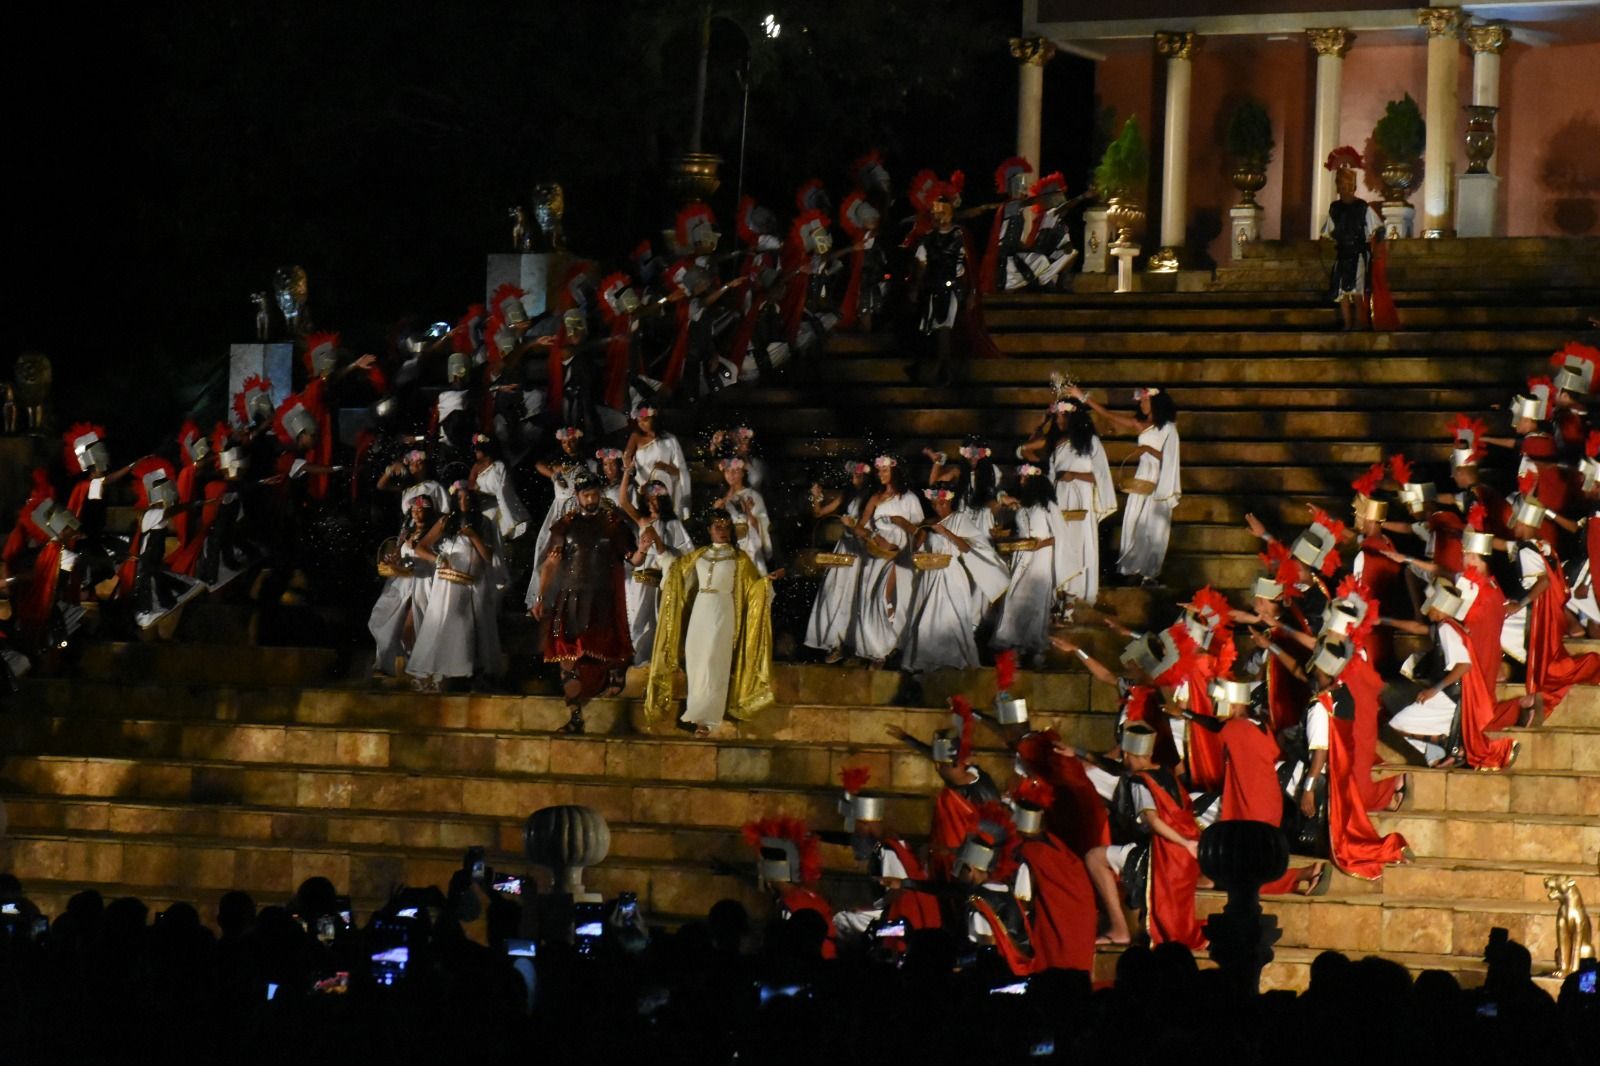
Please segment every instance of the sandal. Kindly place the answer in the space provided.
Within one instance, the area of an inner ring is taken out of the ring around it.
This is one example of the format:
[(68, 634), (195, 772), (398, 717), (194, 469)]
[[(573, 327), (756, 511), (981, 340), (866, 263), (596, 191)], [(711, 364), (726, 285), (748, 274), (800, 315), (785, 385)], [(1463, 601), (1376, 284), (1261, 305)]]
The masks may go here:
[(568, 702), (567, 706), (570, 711), (569, 721), (561, 727), (561, 732), (569, 734), (583, 734), (585, 727), (581, 705)]
[(1316, 863), (1312, 869), (1312, 873), (1308, 884), (1302, 889), (1297, 886), (1296, 891), (1300, 894), (1307, 897), (1315, 897), (1325, 895), (1331, 885), (1331, 881), (1326, 874), (1326, 865), (1322, 863)]
[(1409, 775), (1402, 775), (1402, 780), (1395, 790), (1390, 804), (1387, 809), (1390, 812), (1398, 812), (1403, 806), (1409, 787)]
[(709, 738), (713, 732), (708, 725), (700, 724), (694, 728), (693, 735), (698, 738)]

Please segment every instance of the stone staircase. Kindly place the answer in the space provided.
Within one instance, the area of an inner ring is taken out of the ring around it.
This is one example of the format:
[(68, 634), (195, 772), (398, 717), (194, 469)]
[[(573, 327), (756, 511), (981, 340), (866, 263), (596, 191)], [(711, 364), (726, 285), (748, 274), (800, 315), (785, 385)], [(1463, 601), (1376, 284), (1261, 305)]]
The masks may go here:
[[(81, 888), (208, 906), (227, 887), (279, 901), (312, 873), (331, 877), (367, 913), (398, 883), (443, 884), (469, 845), (487, 845), (492, 866), (523, 870), (521, 830), (528, 813), (552, 803), (589, 803), (612, 822), (612, 855), (588, 876), (597, 891), (634, 890), (655, 919), (676, 922), (730, 896), (765, 913), (755, 886), (715, 865), (751, 866), (737, 827), (759, 815), (786, 812), (834, 829), (840, 767), (868, 765), (900, 832), (926, 833), (935, 781), (926, 762), (891, 741), (889, 725), (924, 737), (942, 723), (947, 695), (992, 696), (989, 673), (936, 675), (912, 690), (895, 673), (783, 663), (776, 668), (779, 706), (704, 743), (640, 717), (637, 673), (623, 699), (593, 705), (586, 737), (557, 734), (566, 712), (528, 666), (526, 625), (507, 625), (517, 694), (421, 696), (361, 682), (364, 652), (252, 645), (245, 612), (227, 604), (191, 604), (176, 643), (87, 644), (65, 677), (26, 679), (18, 706), (0, 717), (0, 869), (14, 870), (48, 912)], [(1389, 451), (1403, 449), (1415, 462), (1443, 462), (1449, 415), (1498, 405), (1600, 306), (1600, 242), (1508, 243), (1493, 270), (1463, 257), (1500, 242), (1411, 242), (1396, 248), (1392, 272), (1405, 329), (1387, 334), (1338, 334), (1310, 242), (1260, 246), (1218, 275), (1141, 276), (1142, 292), (1114, 296), (1099, 278), (1079, 278), (1074, 294), (992, 299), (988, 319), (1006, 359), (976, 363), (961, 388), (910, 386), (891, 338), (839, 335), (822, 361), (781, 383), (720, 393), (708, 419), (755, 424), (777, 477), (768, 501), (797, 503), (819, 468), (842, 457), (950, 446), (979, 431), (1005, 455), (1039, 418), (1055, 369), (1125, 406), (1135, 385), (1157, 383), (1171, 390), (1181, 410), (1185, 496), (1177, 512), (1166, 580), (1174, 594), (1208, 583), (1240, 590), (1258, 573), (1257, 545), (1240, 524), (1248, 510), (1286, 532), (1303, 521), (1305, 502), (1346, 507), (1349, 479)], [(1408, 837), (1418, 859), (1373, 883), (1337, 876), (1327, 897), (1267, 900), (1283, 932), (1266, 984), (1301, 988), (1317, 951), (1381, 952), (1416, 969), (1441, 968), (1475, 984), (1488, 929), (1502, 926), (1548, 964), (1555, 906), (1543, 898), (1543, 876), (1573, 874), (1591, 904), (1600, 904), (1600, 688), (1574, 690), (1547, 727), (1519, 732), (1524, 753), (1508, 774), (1417, 769), (1404, 811), (1375, 819)], [(1114, 723), (1111, 695), (1071, 662), (1018, 680), (1038, 719), (1084, 746), (1108, 746)], [(846, 848), (825, 847), (826, 891), (840, 905), (865, 900), (868, 890)], [(1171, 595), (1107, 588), (1100, 605), (1139, 625)], [(1010, 760), (981, 729), (978, 761), (1003, 776)], [(1115, 466), (1132, 444), (1114, 436), (1106, 443)], [(1218, 896), (1201, 893), (1200, 912), (1220, 909)]]

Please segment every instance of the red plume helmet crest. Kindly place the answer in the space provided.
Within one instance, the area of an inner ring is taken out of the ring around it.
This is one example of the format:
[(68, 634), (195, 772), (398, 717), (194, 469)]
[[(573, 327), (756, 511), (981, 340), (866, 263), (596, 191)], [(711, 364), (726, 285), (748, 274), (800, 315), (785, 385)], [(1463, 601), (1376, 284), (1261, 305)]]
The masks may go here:
[(841, 770), (841, 781), (844, 791), (849, 794), (854, 795), (864, 790), (871, 778), (871, 771), (869, 767), (863, 766), (847, 767)]
[(950, 710), (961, 719), (961, 727), (958, 740), (955, 764), (960, 767), (967, 764), (973, 747), (974, 715), (973, 707), (967, 699), (960, 695), (950, 697), (949, 704)]
[(759, 851), (762, 839), (767, 837), (787, 840), (795, 844), (800, 860), (800, 875), (803, 882), (814, 882), (820, 879), (822, 868), (818, 838), (810, 832), (801, 819), (779, 815), (760, 819), (743, 825), (741, 832), (746, 843)]

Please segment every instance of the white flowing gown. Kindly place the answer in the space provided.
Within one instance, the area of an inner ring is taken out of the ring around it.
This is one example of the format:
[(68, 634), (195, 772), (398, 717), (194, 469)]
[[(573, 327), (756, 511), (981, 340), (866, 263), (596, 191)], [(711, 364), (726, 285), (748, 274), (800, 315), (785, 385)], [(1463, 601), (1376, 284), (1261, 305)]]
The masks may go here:
[[(1066, 440), (1058, 444), (1050, 458), (1049, 475), (1055, 487), (1058, 508), (1063, 512), (1066, 535), (1060, 554), (1066, 571), (1058, 582), (1071, 596), (1092, 605), (1098, 596), (1099, 552), (1099, 522), (1118, 509), (1108, 459), (1098, 436), (1092, 438), (1090, 452), (1080, 455)], [(1060, 473), (1093, 474), (1093, 482), (1077, 480), (1059, 481), (1057, 477)], [(1068, 518), (1065, 512), (1071, 512), (1076, 517)]]
[(1159, 577), (1169, 542), (1172, 514), (1181, 497), (1179, 438), (1175, 422), (1161, 427), (1149, 426), (1139, 434), (1138, 444), (1157, 450), (1160, 457), (1144, 454), (1140, 455), (1135, 476), (1139, 479), (1155, 483), (1155, 490), (1147, 495), (1129, 495), (1122, 527), (1121, 554), (1117, 566), (1121, 574), (1153, 578)]
[(713, 545), (696, 560), (686, 582), (690, 616), (686, 626), (683, 662), (687, 681), (687, 698), (682, 720), (692, 724), (714, 726), (723, 720), (727, 706), (738, 614), (733, 595), (737, 572), (736, 550), (730, 545)]
[[(417, 677), (470, 677), (477, 666), (478, 581), (465, 585), (445, 580), (436, 571), (431, 578), (427, 606), (407, 668), (408, 673)], [(480, 578), (485, 568), (472, 544), (463, 534), (440, 538), (435, 547), (438, 564)]]
[[(635, 665), (643, 665), (651, 659), (659, 607), (659, 584), (639, 582), (631, 573), (625, 589), (630, 632), (635, 653)], [(642, 538), (644, 528), (656, 527), (666, 548), (652, 544), (646, 551), (642, 564), (635, 570), (655, 570), (664, 574), (678, 557), (693, 550), (693, 543), (682, 523), (674, 519), (664, 522), (650, 517), (639, 531)]]
[[(771, 551), (770, 522), (763, 498), (754, 488), (747, 487), (728, 495), (730, 513), (735, 523), (735, 544), (749, 555), (763, 576), (768, 573), (768, 561)], [(730, 504), (736, 499), (744, 501), (747, 506), (743, 511), (735, 508)], [(738, 532), (741, 525), (745, 527), (743, 533)]]
[(897, 648), (908, 617), (913, 589), (908, 534), (892, 520), (898, 516), (915, 526), (924, 519), (920, 499), (910, 491), (881, 502), (873, 516), (870, 530), (898, 549), (893, 558), (881, 559), (864, 551), (851, 643), (856, 654), (871, 660), (883, 660)]
[[(1009, 579), (1008, 570), (988, 538), (992, 519), (986, 510), (978, 512), (954, 512), (942, 522), (946, 529), (965, 540), (970, 548), (964, 553), (939, 532), (930, 530), (923, 552), (953, 556), (945, 568), (916, 571), (911, 611), (903, 643), (902, 669), (924, 671), (945, 668), (968, 669), (981, 665), (974, 632), (992, 604), (1005, 594)], [(976, 513), (981, 513), (989, 522), (979, 522)]]
[(529, 519), (529, 514), (510, 479), (504, 462), (496, 460), (476, 476), (475, 490), (492, 496), (495, 501), (493, 507), (485, 512), (494, 522), (503, 541), (511, 540), (525, 532)]
[[(638, 447), (634, 454), (636, 482), (641, 489), (651, 481), (659, 481), (667, 487), (672, 499), (674, 512), (681, 516), (690, 514), (691, 486), (688, 466), (680, 444), (674, 435), (661, 433), (652, 440)], [(677, 473), (671, 473), (659, 467), (663, 462), (676, 468)]]
[(991, 642), (998, 649), (1013, 649), (1025, 654), (1041, 653), (1048, 647), (1050, 616), (1058, 586), (1066, 576), (1064, 562), (1066, 524), (1054, 506), (1033, 506), (1017, 510), (1015, 535), (1019, 538), (1040, 539), (1055, 538), (1055, 546), (1011, 553), (1011, 569), (1008, 589)]
[[(851, 566), (828, 568), (822, 578), (808, 623), (804, 642), (806, 646), (831, 653), (842, 647), (854, 615), (864, 558), (856, 538), (846, 535), (840, 537), (833, 549), (834, 553), (851, 555), (855, 559)], [(851, 517), (860, 517), (862, 503), (852, 499), (844, 512)]]
[(411, 618), (414, 637), (419, 630), (424, 619), (433, 575), (433, 564), (417, 557), (413, 545), (402, 542), (399, 554), (412, 562), (411, 575), (387, 578), (369, 616), (369, 630), (375, 641), (374, 670), (391, 676), (397, 673), (397, 659), (406, 654), (404, 639), (407, 619)]

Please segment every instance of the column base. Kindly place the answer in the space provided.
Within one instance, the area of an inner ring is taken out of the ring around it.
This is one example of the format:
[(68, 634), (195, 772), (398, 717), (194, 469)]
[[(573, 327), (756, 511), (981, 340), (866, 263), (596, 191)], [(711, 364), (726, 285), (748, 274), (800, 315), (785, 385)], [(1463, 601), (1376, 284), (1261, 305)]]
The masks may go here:
[(1084, 251), (1084, 257), (1081, 269), (1082, 273), (1106, 273), (1108, 269), (1108, 248), (1110, 244), (1109, 224), (1107, 220), (1108, 208), (1102, 205), (1089, 208), (1084, 212), (1084, 238), (1082, 244)]
[(1425, 239), (1440, 239), (1453, 238), (1457, 236), (1457, 230), (1449, 228), (1431, 228), (1424, 230), (1422, 237)]
[(1146, 270), (1151, 273), (1177, 273), (1180, 268), (1178, 253), (1177, 249), (1170, 247), (1164, 247), (1148, 259)]
[(1499, 178), (1492, 174), (1469, 174), (1461, 175), (1458, 181), (1456, 235), (1460, 237), (1495, 237), (1496, 223), (1496, 202)]
[(1117, 260), (1117, 275), (1118, 279), (1116, 293), (1125, 293), (1134, 291), (1134, 280), (1133, 261), (1142, 252), (1140, 246), (1133, 244), (1117, 244), (1110, 247), (1110, 255)]
[(1410, 238), (1415, 217), (1415, 208), (1405, 202), (1384, 202), (1380, 209), (1385, 238), (1390, 240)]
[(1243, 259), (1245, 245), (1260, 239), (1262, 223), (1264, 219), (1264, 209), (1258, 204), (1239, 204), (1230, 209), (1231, 254), (1235, 261)]

